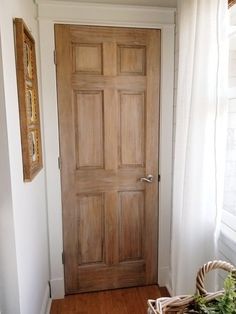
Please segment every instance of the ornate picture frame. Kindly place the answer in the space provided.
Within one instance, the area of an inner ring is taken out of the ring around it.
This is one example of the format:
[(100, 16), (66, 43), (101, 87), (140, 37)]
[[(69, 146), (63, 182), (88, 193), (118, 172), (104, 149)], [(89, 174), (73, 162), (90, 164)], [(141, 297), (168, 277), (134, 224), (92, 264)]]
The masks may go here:
[(19, 108), (21, 135), (22, 154), (23, 164), (23, 173), (24, 181), (31, 181), (42, 168), (43, 167), (42, 160), (42, 145), (41, 141), (40, 118), (38, 94), (37, 69), (36, 65), (35, 42), (23, 19), (18, 18), (14, 19), (15, 41), (16, 67), (18, 91)]
[(236, 0), (228, 0), (228, 6), (229, 8), (236, 4)]

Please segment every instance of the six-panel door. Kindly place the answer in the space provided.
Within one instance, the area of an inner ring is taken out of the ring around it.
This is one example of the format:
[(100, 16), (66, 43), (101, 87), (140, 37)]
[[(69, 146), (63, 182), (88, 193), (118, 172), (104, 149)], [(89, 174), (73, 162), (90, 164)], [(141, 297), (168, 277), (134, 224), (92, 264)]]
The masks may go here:
[[(160, 30), (154, 30), (100, 27), (86, 27), (70, 25), (56, 25), (57, 80), (60, 134), (63, 218), (66, 293), (71, 293), (157, 283), (158, 188), (158, 151), (160, 63)], [(152, 174), (154, 178), (152, 183), (141, 182), (140, 178)]]

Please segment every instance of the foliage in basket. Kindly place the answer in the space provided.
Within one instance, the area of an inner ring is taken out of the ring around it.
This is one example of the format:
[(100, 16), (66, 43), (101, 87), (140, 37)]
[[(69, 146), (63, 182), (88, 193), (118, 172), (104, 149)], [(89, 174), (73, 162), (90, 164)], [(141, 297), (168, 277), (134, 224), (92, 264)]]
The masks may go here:
[[(183, 295), (171, 297), (162, 297), (155, 300), (148, 300), (148, 314), (168, 314), (166, 313), (185, 314), (236, 314), (236, 267), (229, 263), (224, 261), (218, 260), (210, 261), (202, 266), (199, 270), (197, 274), (196, 281), (196, 295)], [(225, 271), (229, 273), (229, 274), (224, 283), (224, 290), (218, 291), (210, 293), (206, 290), (204, 285), (205, 275), (209, 272), (216, 269), (220, 269)]]
[(190, 304), (189, 309), (189, 313), (208, 314), (236, 314), (236, 279), (235, 274), (230, 273), (227, 277), (224, 282), (224, 292), (222, 296), (217, 298), (216, 300), (208, 302), (205, 300), (203, 296), (197, 296), (192, 304)]

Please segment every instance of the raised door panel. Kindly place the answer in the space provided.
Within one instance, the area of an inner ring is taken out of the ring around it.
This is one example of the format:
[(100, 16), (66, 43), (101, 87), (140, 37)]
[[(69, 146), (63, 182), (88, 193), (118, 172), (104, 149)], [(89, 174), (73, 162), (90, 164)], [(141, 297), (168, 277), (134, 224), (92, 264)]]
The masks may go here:
[(78, 263), (80, 266), (97, 263), (104, 263), (104, 259), (105, 255), (104, 248), (105, 226), (104, 223), (105, 219), (104, 214), (104, 198), (103, 194), (98, 194), (94, 195), (82, 195), (78, 196), (78, 208), (77, 215), (78, 229), (77, 227), (78, 235), (78, 244), (79, 254)]
[(144, 259), (143, 252), (143, 241), (144, 219), (144, 191), (125, 191), (123, 192), (119, 192), (119, 261), (121, 262), (136, 261)]
[(90, 44), (82, 43), (80, 44), (73, 44), (72, 50), (73, 58), (73, 71), (74, 73), (93, 74), (102, 74), (102, 45), (100, 44)]
[(119, 45), (118, 48), (118, 67), (119, 75), (145, 75), (146, 69), (146, 50), (145, 46), (141, 46), (133, 45), (135, 46), (123, 45)]
[(120, 123), (119, 127), (120, 135), (120, 149), (119, 153), (120, 157), (120, 168), (129, 167), (144, 167), (145, 153), (145, 99), (144, 92), (129, 92), (121, 91), (120, 94)]
[(77, 169), (92, 168), (104, 168), (104, 116), (103, 93), (102, 91), (79, 91), (75, 93), (75, 126), (76, 132), (75, 137), (75, 141), (77, 161)]

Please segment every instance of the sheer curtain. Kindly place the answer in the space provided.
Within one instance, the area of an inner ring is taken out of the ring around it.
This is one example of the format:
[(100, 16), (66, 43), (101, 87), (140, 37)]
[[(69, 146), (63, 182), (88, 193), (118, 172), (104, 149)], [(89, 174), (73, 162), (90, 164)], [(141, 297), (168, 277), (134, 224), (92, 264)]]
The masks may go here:
[(227, 77), (227, 37), (228, 13), (226, 0), (178, 0), (178, 10), (179, 32), (178, 37), (179, 49), (176, 110), (176, 124), (174, 160), (173, 199), (172, 234), (172, 258), (171, 262), (172, 294), (178, 294), (193, 293), (195, 289), (195, 276), (198, 269), (202, 264), (216, 257), (217, 251), (217, 228), (221, 209), (223, 189), (223, 172), (226, 131), (226, 121), (227, 99), (226, 95)]

